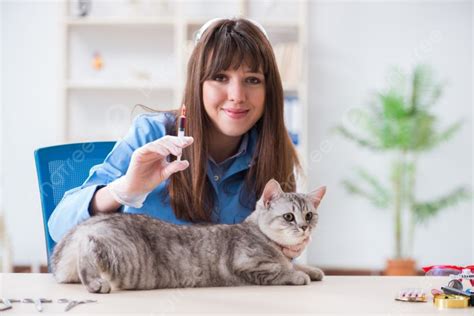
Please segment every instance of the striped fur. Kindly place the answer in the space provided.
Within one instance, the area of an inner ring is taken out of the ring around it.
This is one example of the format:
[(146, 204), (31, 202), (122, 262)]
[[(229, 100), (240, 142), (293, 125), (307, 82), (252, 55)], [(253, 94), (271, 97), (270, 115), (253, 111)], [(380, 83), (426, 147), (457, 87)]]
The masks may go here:
[[(233, 286), (254, 284), (267, 285), (306, 285), (312, 280), (322, 280), (323, 272), (315, 267), (293, 265), (282, 253), (279, 245), (293, 245), (299, 243), (310, 234), (318, 221), (315, 206), (309, 195), (282, 192), (268, 200), (260, 199), (255, 210), (243, 223), (232, 225), (198, 225), (182, 226), (169, 223), (143, 215), (129, 214), (98, 215), (76, 226), (56, 246), (52, 259), (52, 270), (57, 281), (61, 283), (73, 283), (82, 282), (90, 293), (108, 293), (113, 289), (147, 289), (193, 287)], [(295, 221), (291, 223), (284, 219), (283, 215), (290, 212), (294, 215)], [(310, 222), (304, 220), (304, 215), (310, 211), (314, 214)], [(298, 227), (308, 224), (309, 228), (303, 231)]]

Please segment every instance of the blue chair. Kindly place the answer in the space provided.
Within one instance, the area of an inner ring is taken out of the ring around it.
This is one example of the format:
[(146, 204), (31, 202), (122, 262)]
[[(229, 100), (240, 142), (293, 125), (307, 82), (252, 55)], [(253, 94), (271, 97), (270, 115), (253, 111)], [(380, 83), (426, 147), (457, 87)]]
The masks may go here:
[(38, 180), (42, 210), (48, 263), (48, 267), (50, 267), (50, 258), (54, 248), (55, 244), (50, 235), (47, 223), (51, 214), (62, 198), (65, 192), (71, 189), (82, 185), (87, 178), (90, 170), (92, 166), (102, 163), (115, 144), (115, 142), (92, 142), (88, 143), (79, 143), (54, 146), (37, 149), (34, 153)]

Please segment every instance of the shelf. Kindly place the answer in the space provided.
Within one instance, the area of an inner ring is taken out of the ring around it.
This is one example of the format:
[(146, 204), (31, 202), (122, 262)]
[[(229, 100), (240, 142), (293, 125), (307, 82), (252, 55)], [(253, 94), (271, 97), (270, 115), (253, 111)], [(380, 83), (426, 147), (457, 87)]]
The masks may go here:
[(299, 88), (297, 83), (292, 83), (284, 82), (282, 83), (284, 91), (297, 92)]
[(175, 22), (175, 18), (165, 17), (147, 17), (125, 18), (115, 18), (112, 17), (108, 18), (66, 18), (66, 25), (73, 27), (78, 26), (173, 26)]
[[(294, 28), (299, 26), (300, 25), (298, 21), (288, 21), (266, 20), (260, 20), (259, 18), (258, 22), (265, 28), (278, 28), (289, 27)], [(209, 18), (185, 18), (184, 20), (188, 25), (201, 26), (210, 20)]]
[(148, 84), (145, 82), (68, 82), (65, 87), (70, 90), (139, 90), (137, 91), (146, 90), (174, 90), (174, 85), (165, 83), (161, 84)]
[[(90, 18), (76, 18), (70, 17), (65, 20), (66, 25), (73, 27), (88, 26), (172, 26), (176, 24), (176, 19), (172, 17), (136, 17), (128, 18), (124, 17)], [(265, 29), (292, 29), (294, 30), (299, 27), (299, 23), (290, 21), (274, 21), (270, 20), (266, 21), (258, 21), (263, 25)], [(210, 19), (207, 18), (183, 18), (184, 23), (192, 27), (199, 28)]]
[[(122, 2), (97, 1), (93, 14), (85, 17), (74, 16), (77, 6), (72, 7), (73, 1), (67, 0), (61, 24), (65, 51), (63, 80), (61, 84), (64, 101), (64, 130), (65, 140), (83, 140), (120, 138), (121, 132), (130, 125), (129, 117), (134, 104), (143, 104), (151, 107), (173, 105), (180, 104), (186, 78), (186, 72), (189, 55), (194, 46), (193, 34), (213, 16), (227, 17), (238, 13), (260, 22), (267, 32), (276, 55), (285, 97), (297, 97), (301, 107), (302, 123), (298, 126), (299, 136), (298, 154), (302, 157), (303, 168), (308, 159), (307, 136), (307, 91), (308, 85), (305, 72), (300, 62), (307, 59), (307, 1), (288, 2), (284, 6), (263, 4), (261, 0), (240, 0), (232, 1), (235, 8), (228, 4), (209, 5), (203, 1), (178, 2), (168, 1), (141, 1), (147, 6), (150, 2), (150, 8), (157, 8), (168, 2), (172, 5), (160, 10), (141, 10), (129, 14), (130, 9), (129, 0)], [(100, 51), (106, 60), (106, 67), (111, 67), (109, 72), (93, 72), (90, 68), (91, 57), (94, 51)], [(143, 80), (147, 77), (138, 75), (145, 69), (154, 80)], [(90, 124), (87, 134), (83, 134), (83, 121)], [(112, 122), (115, 127), (102, 126), (103, 122)], [(105, 130), (117, 131), (117, 137), (113, 134), (106, 134)]]
[[(98, 82), (69, 82), (66, 86), (67, 89), (72, 90), (144, 90), (142, 89), (151, 90), (173, 90), (174, 86), (171, 84), (165, 84), (167, 83), (148, 85), (143, 83), (137, 82)], [(298, 84), (287, 83), (283, 82), (283, 89), (286, 91), (298, 91)]]

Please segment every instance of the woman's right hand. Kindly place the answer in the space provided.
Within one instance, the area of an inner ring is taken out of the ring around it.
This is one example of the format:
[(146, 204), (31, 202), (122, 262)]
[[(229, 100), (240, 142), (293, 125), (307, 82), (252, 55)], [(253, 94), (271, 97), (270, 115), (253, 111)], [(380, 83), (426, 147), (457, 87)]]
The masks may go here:
[(123, 185), (122, 189), (130, 195), (137, 195), (146, 194), (150, 192), (173, 174), (177, 172), (182, 171), (189, 167), (189, 162), (185, 160), (168, 162), (167, 157), (171, 154), (177, 156), (182, 155), (182, 149), (187, 147), (193, 143), (193, 138), (189, 137), (177, 138), (179, 137), (167, 135), (157, 140), (144, 145), (133, 152), (129, 166), (122, 183)]

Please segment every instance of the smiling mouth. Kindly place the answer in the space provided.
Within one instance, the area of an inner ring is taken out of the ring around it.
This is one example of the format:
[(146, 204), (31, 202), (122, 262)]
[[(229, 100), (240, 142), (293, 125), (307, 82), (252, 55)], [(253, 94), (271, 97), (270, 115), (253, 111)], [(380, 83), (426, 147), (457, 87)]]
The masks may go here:
[(230, 109), (223, 109), (226, 115), (233, 119), (239, 119), (245, 117), (249, 111), (250, 110)]

